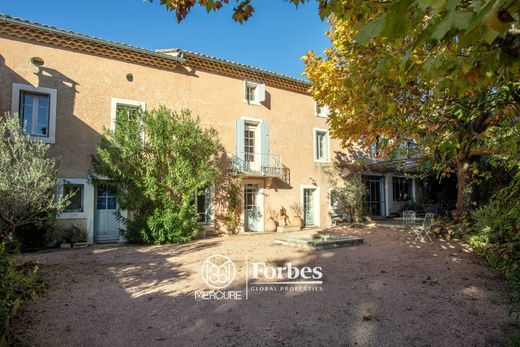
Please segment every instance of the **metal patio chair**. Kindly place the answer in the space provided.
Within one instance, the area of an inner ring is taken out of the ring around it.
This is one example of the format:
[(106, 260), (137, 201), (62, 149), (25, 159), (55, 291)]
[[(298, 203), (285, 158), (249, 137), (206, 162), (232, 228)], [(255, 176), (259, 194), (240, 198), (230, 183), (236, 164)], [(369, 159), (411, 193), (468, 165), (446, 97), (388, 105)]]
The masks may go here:
[(402, 215), (403, 229), (407, 230), (411, 230), (414, 226), (415, 228), (415, 221), (416, 215), (415, 211), (411, 210), (405, 210), (407, 211), (403, 211)]
[(430, 235), (434, 218), (434, 213), (426, 213), (422, 226), (418, 226), (411, 228), (412, 232), (416, 235), (416, 240), (424, 241), (426, 236), (429, 239), (431, 243), (433, 241)]

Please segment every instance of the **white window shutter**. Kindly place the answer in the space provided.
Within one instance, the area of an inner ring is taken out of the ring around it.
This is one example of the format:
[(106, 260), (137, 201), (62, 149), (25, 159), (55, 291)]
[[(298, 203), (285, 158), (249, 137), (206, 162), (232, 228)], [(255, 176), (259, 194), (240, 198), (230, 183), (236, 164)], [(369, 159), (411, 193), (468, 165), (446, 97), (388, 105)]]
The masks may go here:
[(256, 101), (260, 103), (265, 101), (265, 84), (258, 84), (256, 88), (255, 87), (256, 97)]
[(243, 94), (244, 100), (248, 101), (247, 100), (247, 91), (248, 81), (246, 80), (244, 80), (243, 89)]
[(328, 105), (324, 105), (322, 108), (322, 114), (324, 117), (328, 117), (330, 114), (330, 109)]

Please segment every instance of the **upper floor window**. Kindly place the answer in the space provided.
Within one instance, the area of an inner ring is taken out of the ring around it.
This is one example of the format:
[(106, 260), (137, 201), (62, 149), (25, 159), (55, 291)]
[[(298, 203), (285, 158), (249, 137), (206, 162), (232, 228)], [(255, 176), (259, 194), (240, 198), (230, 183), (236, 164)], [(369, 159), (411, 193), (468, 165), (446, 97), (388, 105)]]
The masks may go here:
[(329, 138), (328, 131), (320, 129), (314, 129), (314, 161), (328, 162), (330, 158), (329, 153)]
[(116, 99), (114, 98), (112, 99), (111, 120), (111, 130), (116, 131), (116, 121), (118, 116), (123, 116), (127, 118), (127, 120), (132, 120), (136, 119), (138, 110), (146, 111), (146, 104), (143, 102), (131, 100)]
[(265, 84), (258, 83), (245, 80), (244, 83), (244, 101), (249, 104), (260, 105), (261, 102), (265, 101)]
[(55, 143), (56, 113), (56, 90), (52, 89), (14, 83), (12, 89), (12, 113), (17, 114), (23, 126), (24, 133), (42, 140), (48, 143)]
[(259, 151), (257, 148), (259, 142), (257, 138), (259, 134), (258, 129), (258, 124), (246, 123), (244, 129), (244, 158), (246, 162), (255, 162), (255, 153), (258, 153)]
[(315, 102), (315, 115), (318, 117), (322, 117), (326, 118), (329, 117), (330, 113), (330, 110), (328, 106), (326, 105), (321, 105), (317, 102)]
[(386, 140), (383, 136), (377, 135), (375, 141), (371, 146), (370, 150), (372, 159), (379, 159), (383, 158), (384, 154), (383, 148), (386, 141)]

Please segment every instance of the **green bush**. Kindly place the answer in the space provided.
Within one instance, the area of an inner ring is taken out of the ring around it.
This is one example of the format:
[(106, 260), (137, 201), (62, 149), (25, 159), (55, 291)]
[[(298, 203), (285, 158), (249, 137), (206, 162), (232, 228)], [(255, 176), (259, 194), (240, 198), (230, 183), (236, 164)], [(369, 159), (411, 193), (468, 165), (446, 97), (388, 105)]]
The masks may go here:
[(8, 322), (22, 302), (34, 299), (37, 293), (37, 277), (38, 265), (28, 262), (22, 263), (16, 252), (8, 252), (5, 245), (0, 245), (0, 334), (0, 338), (5, 334)]
[(502, 189), (491, 198), (488, 203), (472, 212), (473, 231), (468, 240), (470, 244), (476, 252), (485, 257), (489, 265), (499, 270), (511, 284), (513, 293), (511, 301), (511, 310), (515, 313), (520, 313), (520, 177), (517, 177), (510, 185)]
[(129, 242), (149, 242), (159, 244), (190, 241), (198, 234), (201, 227), (197, 221), (197, 216), (194, 200), (199, 191), (216, 186), (225, 171), (219, 166), (226, 154), (214, 128), (205, 129), (201, 127), (199, 119), (186, 110), (177, 113), (162, 107), (158, 109), (145, 112), (135, 109), (122, 109), (117, 113), (115, 131), (106, 131), (103, 135), (93, 163), (94, 169), (93, 182), (97, 183), (95, 177), (109, 177), (116, 188), (120, 209), (131, 211), (130, 219), (119, 215), (119, 220), (127, 227), (123, 234)]
[(30, 232), (32, 226), (45, 224), (64, 209), (68, 205), (69, 195), (56, 199), (56, 194), (58, 186), (58, 160), (49, 156), (49, 145), (24, 134), (18, 117), (14, 117), (9, 114), (0, 117), (0, 243), (10, 242), (17, 228), (28, 226)]

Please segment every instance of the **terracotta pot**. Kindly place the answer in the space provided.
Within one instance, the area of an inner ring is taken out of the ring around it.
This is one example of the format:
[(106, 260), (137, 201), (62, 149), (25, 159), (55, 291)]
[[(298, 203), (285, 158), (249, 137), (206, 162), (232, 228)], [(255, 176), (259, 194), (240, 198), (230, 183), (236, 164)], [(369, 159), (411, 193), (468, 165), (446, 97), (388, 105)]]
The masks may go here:
[(454, 221), (458, 219), (458, 211), (456, 210), (451, 210), (451, 217), (453, 221), (454, 219)]
[(293, 222), (292, 224), (296, 226), (300, 226), (298, 227), (303, 228), (304, 224), (304, 222), (302, 218), (298, 215), (295, 215), (293, 218)]
[(277, 223), (273, 218), (269, 218), (266, 223), (265, 226), (265, 231), (268, 232), (275, 232), (277, 229), (278, 224)]

